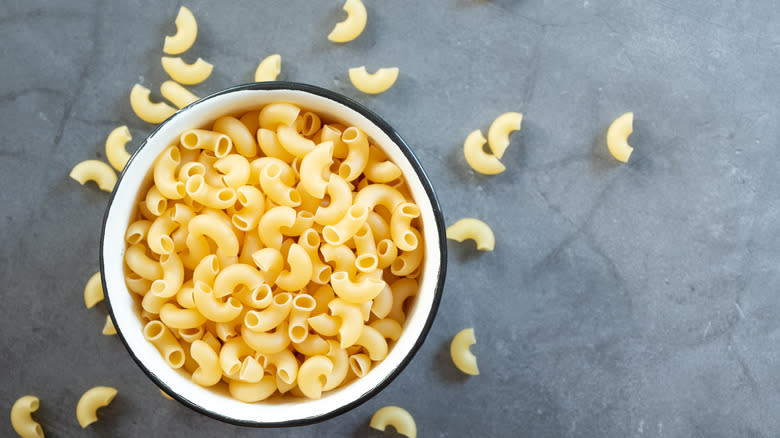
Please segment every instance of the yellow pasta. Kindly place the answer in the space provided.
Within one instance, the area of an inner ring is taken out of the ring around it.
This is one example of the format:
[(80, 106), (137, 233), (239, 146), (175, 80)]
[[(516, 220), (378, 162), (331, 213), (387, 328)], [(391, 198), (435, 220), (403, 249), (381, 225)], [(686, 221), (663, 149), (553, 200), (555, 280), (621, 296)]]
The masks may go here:
[(199, 98), (191, 92), (176, 82), (172, 81), (164, 81), (160, 87), (161, 94), (172, 103), (179, 108), (182, 108), (198, 100)]
[(298, 386), (307, 398), (316, 399), (321, 398), (322, 391), (328, 375), (331, 374), (334, 368), (333, 362), (325, 356), (320, 355), (310, 357), (303, 362), (300, 367), (298, 373)]
[(113, 335), (117, 334), (115, 327), (110, 317), (107, 314), (106, 318), (102, 332), (103, 335)]
[(217, 119), (213, 125), (213, 131), (225, 134), (231, 139), (237, 152), (244, 157), (254, 157), (257, 152), (257, 146), (254, 132), (248, 128), (240, 120), (230, 116), (225, 116)]
[(497, 117), (491, 125), (488, 131), (488, 144), (494, 156), (500, 160), (509, 144), (509, 134), (513, 131), (520, 130), (522, 121), (522, 114), (514, 112), (507, 112)]
[(345, 20), (336, 24), (334, 28), (328, 36), (329, 40), (334, 42), (341, 43), (352, 41), (361, 34), (366, 25), (367, 17), (366, 9), (361, 0), (346, 0), (342, 10), (347, 12), (348, 16)]
[(467, 162), (471, 168), (480, 173), (491, 175), (497, 174), (504, 171), (505, 167), (496, 156), (486, 153), (483, 148), (486, 141), (480, 130), (476, 130), (468, 135), (464, 143), (464, 155)]
[(396, 81), (400, 70), (397, 67), (383, 68), (378, 69), (375, 73), (368, 73), (365, 66), (364, 66), (349, 69), (349, 77), (354, 87), (363, 92), (369, 94), (378, 94), (387, 91)]
[(453, 362), (458, 369), (467, 374), (474, 375), (479, 375), (476, 357), (469, 351), (469, 347), (476, 342), (473, 328), (468, 328), (462, 330), (455, 335), (451, 343), (450, 352)]
[(139, 84), (135, 84), (130, 93), (130, 100), (131, 106), (136, 115), (143, 120), (149, 123), (158, 124), (164, 121), (175, 113), (176, 109), (163, 102), (152, 103), (149, 99), (150, 93), (149, 89)]
[(163, 56), (161, 60), (162, 67), (169, 75), (175, 81), (185, 85), (192, 85), (200, 83), (207, 79), (210, 75), (213, 69), (213, 65), (199, 58), (192, 64), (186, 64), (181, 57), (171, 57)]
[(117, 389), (104, 386), (97, 386), (88, 390), (80, 397), (76, 409), (76, 413), (77, 419), (82, 428), (84, 428), (97, 421), (97, 409), (109, 405), (117, 394)]
[(446, 233), (446, 238), (462, 242), (467, 239), (475, 240), (478, 250), (491, 251), (495, 248), (495, 238), (491, 229), (487, 224), (480, 220), (475, 218), (463, 218), (447, 228)]
[(192, 374), (192, 381), (204, 387), (212, 386), (218, 383), (222, 377), (222, 373), (219, 366), (219, 357), (216, 352), (207, 342), (200, 340), (195, 340), (190, 347), (190, 354), (194, 361), (198, 362), (198, 368)]
[(12, 426), (15, 432), (22, 438), (44, 438), (44, 433), (42, 427), (32, 419), (31, 414), (39, 409), (40, 403), (39, 398), (31, 395), (26, 395), (16, 400), (11, 409), (10, 417)]
[(71, 171), (69, 176), (83, 185), (88, 181), (93, 181), (97, 183), (99, 188), (107, 192), (112, 192), (117, 180), (116, 174), (112, 168), (103, 162), (96, 160), (86, 160), (77, 164)]
[(197, 23), (195, 17), (188, 8), (181, 6), (176, 17), (175, 22), (177, 29), (177, 33), (172, 36), (166, 36), (164, 42), (163, 51), (167, 54), (175, 55), (180, 54), (186, 51), (191, 47), (195, 40), (197, 35)]
[(416, 438), (417, 432), (416, 425), (413, 418), (408, 411), (396, 406), (387, 406), (378, 410), (372, 417), (370, 423), (370, 427), (377, 430), (384, 431), (388, 425), (394, 427), (396, 432), (409, 438)]
[(329, 141), (317, 145), (312, 151), (305, 155), (301, 163), (301, 183), (304, 189), (310, 194), (316, 198), (324, 198), (329, 181), (330, 173), (329, 168), (332, 162), (333, 147), (333, 143)]
[(132, 140), (128, 127), (123, 125), (118, 127), (111, 131), (106, 140), (105, 145), (106, 158), (112, 166), (118, 171), (122, 171), (126, 163), (130, 157), (125, 148), (126, 143)]
[(628, 161), (634, 149), (628, 143), (628, 138), (633, 131), (633, 112), (628, 112), (617, 118), (609, 127), (607, 133), (607, 145), (610, 152), (617, 160), (625, 163)]
[(101, 279), (101, 275), (99, 271), (93, 275), (89, 279), (85, 286), (84, 293), (84, 299), (86, 308), (91, 308), (99, 302), (104, 299), (104, 293), (102, 288)]
[(281, 56), (278, 54), (274, 54), (267, 57), (260, 62), (255, 72), (254, 79), (255, 82), (271, 81), (275, 81), (281, 70)]

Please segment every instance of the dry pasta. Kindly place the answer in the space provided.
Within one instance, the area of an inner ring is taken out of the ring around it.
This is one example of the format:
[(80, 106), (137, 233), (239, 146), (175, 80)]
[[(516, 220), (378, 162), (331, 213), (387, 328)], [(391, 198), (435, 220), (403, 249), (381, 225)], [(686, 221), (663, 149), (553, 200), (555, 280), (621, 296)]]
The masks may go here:
[(347, 12), (348, 16), (345, 20), (336, 24), (334, 28), (328, 36), (329, 41), (341, 43), (347, 42), (355, 39), (361, 34), (366, 25), (367, 17), (366, 9), (361, 0), (346, 0), (343, 9)]
[(607, 132), (607, 145), (610, 152), (616, 159), (622, 162), (627, 162), (634, 149), (628, 143), (628, 138), (633, 131), (633, 112), (629, 112), (622, 115), (612, 122)]
[(213, 69), (213, 65), (199, 58), (193, 64), (186, 64), (181, 57), (164, 57), (161, 58), (161, 63), (163, 68), (173, 80), (185, 85), (192, 85), (200, 83), (207, 79), (210, 75)]
[(372, 417), (370, 423), (370, 427), (382, 431), (384, 431), (388, 425), (393, 426), (398, 433), (409, 438), (416, 438), (417, 432), (414, 420), (410, 413), (404, 409), (397, 406), (387, 406), (378, 410)]
[(396, 81), (400, 70), (396, 67), (378, 69), (374, 74), (368, 73), (365, 66), (364, 66), (349, 69), (349, 78), (353, 85), (359, 90), (368, 94), (379, 94), (389, 89)]
[(44, 438), (44, 433), (40, 425), (32, 419), (31, 414), (39, 409), (40, 403), (39, 398), (31, 395), (25, 395), (16, 400), (11, 409), (10, 417), (12, 426), (15, 432), (22, 438)]
[(195, 40), (197, 35), (197, 23), (193, 14), (188, 8), (181, 6), (176, 17), (175, 22), (177, 29), (177, 33), (172, 36), (166, 36), (164, 42), (163, 51), (168, 54), (176, 55), (185, 52), (191, 47)]
[(457, 333), (452, 340), (450, 348), (450, 352), (453, 362), (458, 369), (467, 374), (474, 375), (479, 375), (476, 357), (470, 352), (469, 347), (476, 342), (473, 328), (466, 328)]
[(251, 404), (275, 396), (319, 398), (347, 382), (350, 368), (359, 376), (366, 375), (387, 356), (402, 333), (407, 299), (416, 296), (418, 283), (413, 279), (423, 261), (420, 209), (407, 194), (399, 168), (357, 127), (340, 125), (290, 103), (278, 102), (241, 114), (218, 117), (212, 125), (185, 130), (177, 143), (166, 148), (155, 163), (153, 182), (126, 233), (126, 281), (145, 317), (143, 336), (157, 348), (166, 364), (189, 373), (193, 382), (205, 387), (221, 387), (236, 399)]
[(79, 400), (76, 409), (76, 413), (77, 419), (82, 428), (84, 428), (97, 421), (97, 409), (108, 405), (114, 398), (118, 394), (115, 388), (103, 386), (97, 386), (90, 389), (83, 394)]
[(276, 80), (277, 77), (281, 71), (281, 56), (278, 54), (274, 54), (267, 57), (262, 61), (259, 64), (255, 72), (254, 78), (255, 82), (272, 81)]

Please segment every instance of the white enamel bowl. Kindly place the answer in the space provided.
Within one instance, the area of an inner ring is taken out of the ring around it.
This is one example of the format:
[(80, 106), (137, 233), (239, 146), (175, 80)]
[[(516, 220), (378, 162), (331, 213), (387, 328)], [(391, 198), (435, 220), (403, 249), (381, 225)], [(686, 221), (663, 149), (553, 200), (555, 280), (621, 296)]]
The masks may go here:
[[(227, 422), (248, 426), (292, 426), (312, 423), (338, 415), (364, 402), (389, 384), (410, 361), (426, 337), (435, 316), (441, 296), (446, 269), (446, 243), (443, 219), (437, 199), (430, 182), (410, 148), (386, 122), (356, 102), (331, 91), (308, 85), (284, 82), (268, 82), (237, 86), (209, 96), (182, 109), (160, 125), (145, 141), (128, 162), (117, 183), (108, 205), (102, 229), (100, 258), (103, 286), (109, 310), (118, 333), (135, 362), (165, 392), (196, 411)], [(402, 170), (416, 203), (420, 206), (425, 248), (424, 266), (420, 281), (420, 290), (409, 311), (402, 335), (385, 359), (363, 377), (341, 388), (325, 394), (320, 400), (283, 399), (249, 404), (232, 399), (228, 393), (195, 385), (184, 372), (170, 368), (152, 344), (143, 339), (140, 311), (125, 284), (123, 262), (126, 246), (124, 235), (139, 199), (139, 191), (150, 183), (152, 176), (151, 168), (156, 158), (166, 146), (176, 142), (181, 132), (187, 129), (208, 125), (221, 115), (238, 114), (276, 101), (291, 102), (321, 115), (328, 119), (361, 128)]]

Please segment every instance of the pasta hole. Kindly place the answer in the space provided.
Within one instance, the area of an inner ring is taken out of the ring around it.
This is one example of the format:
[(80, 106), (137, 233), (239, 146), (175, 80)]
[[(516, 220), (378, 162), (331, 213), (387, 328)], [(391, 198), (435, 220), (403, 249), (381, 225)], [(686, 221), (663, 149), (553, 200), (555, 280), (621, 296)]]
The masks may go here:
[(338, 174), (341, 178), (346, 179), (348, 179), (351, 174), (352, 170), (350, 165), (348, 164), (350, 163), (341, 163), (341, 164), (338, 169)]
[(419, 216), (420, 212), (420, 208), (413, 204), (406, 204), (402, 206), (401, 210), (402, 214), (406, 215), (406, 216), (415, 218)]
[(410, 247), (412, 248), (416, 248), (418, 244), (417, 237), (411, 232), (405, 232), (403, 238), (404, 242)]
[(275, 304), (279, 306), (284, 306), (288, 304), (291, 300), (292, 299), (290, 294), (288, 293), (283, 293), (274, 297), (274, 304)]
[(302, 326), (292, 326), (289, 332), (290, 340), (294, 342), (302, 342), (307, 337), (308, 333), (307, 329)]
[(181, 154), (178, 148), (174, 146), (169, 149), (168, 156), (175, 164), (179, 164), (179, 163), (181, 159)]
[(370, 228), (367, 223), (366, 225), (365, 222), (358, 230), (355, 234), (354, 237), (360, 238), (367, 237), (370, 232)]
[(224, 135), (220, 135), (218, 139), (214, 151), (216, 156), (221, 158), (222, 157), (227, 156), (232, 146), (230, 139)]
[(249, 202), (244, 190), (238, 190), (237, 193), (237, 198), (239, 202), (242, 206), (246, 207), (247, 206)]
[(291, 162), (291, 166), (296, 175), (300, 175), (300, 170), (301, 160), (299, 157), (295, 157), (292, 163)]
[(166, 256), (174, 251), (174, 244), (172, 239), (168, 236), (162, 236), (160, 240), (160, 246), (162, 250), (163, 250), (165, 254), (161, 256), (161, 263), (162, 261), (162, 256)]
[(179, 196), (183, 198), (186, 194), (184, 182), (179, 181), (174, 185), (174, 189)]
[(249, 226), (248, 222), (239, 215), (234, 215), (232, 218), (232, 222), (234, 226), (240, 230), (244, 231), (248, 231), (249, 230)]
[(198, 134), (190, 131), (185, 133), (181, 136), (180, 141), (183, 146), (188, 149), (196, 149), (200, 141)]
[(230, 297), (227, 302), (227, 304), (231, 307), (235, 309), (241, 309), (242, 307), (241, 303), (235, 298), (234, 297)]
[(313, 215), (311, 212), (304, 210), (299, 212), (298, 212), (297, 216), (298, 218), (306, 220), (313, 219)]
[(147, 323), (143, 330), (145, 338), (148, 340), (155, 340), (160, 337), (161, 337), (164, 331), (164, 325), (159, 321), (152, 321)]
[(307, 311), (311, 311), (315, 309), (316, 303), (313, 297), (307, 294), (302, 294), (295, 297), (294, 301), (294, 305), (296, 309)]
[(31, 399), (28, 406), (29, 408), (29, 410), (34, 411), (38, 409), (39, 407), (39, 400), (33, 399)]
[(378, 254), (384, 256), (389, 255), (390, 251), (390, 243), (391, 242), (386, 239), (384, 239), (377, 244), (377, 250)]
[(245, 316), (244, 320), (247, 327), (256, 327), (259, 325), (260, 321), (258, 315), (253, 311), (249, 311)]
[(280, 177), (282, 171), (281, 166), (277, 163), (272, 162), (266, 165), (263, 170), (267, 177), (271, 179), (275, 179)]
[(368, 211), (367, 207), (360, 205), (354, 205), (349, 209), (348, 213), (352, 219), (360, 219), (367, 216), (368, 215)]
[(234, 201), (236, 196), (235, 192), (233, 190), (229, 189), (222, 189), (218, 191), (217, 197), (220, 201), (227, 202)]
[(303, 233), (303, 240), (307, 247), (316, 249), (320, 243), (320, 239), (318, 234), (314, 229), (310, 229)]
[(327, 377), (325, 375), (321, 375), (317, 377), (321, 387), (323, 387), (326, 385), (327, 381)]
[(330, 226), (323, 227), (322, 233), (323, 237), (327, 243), (335, 245), (340, 243), (341, 239), (341, 235), (334, 227)]
[(337, 281), (344, 281), (348, 279), (347, 273), (342, 271), (339, 271), (332, 274), (331, 279)]
[(391, 272), (394, 273), (401, 272), (405, 269), (406, 265), (406, 261), (402, 258), (398, 258), (392, 262), (391, 267)]
[(330, 195), (326, 194), (320, 202), (320, 206), (324, 208), (328, 207), (331, 203), (332, 202), (331, 199)]
[(185, 335), (186, 336), (193, 336), (199, 333), (200, 329), (201, 328), (187, 328), (181, 330), (181, 334)]
[[(44, 434), (41, 426), (37, 423), (36, 422), (33, 426), (33, 431), (36, 437), (40, 438), (44, 438)], [(37, 406), (37, 402), (35, 408), (31, 408), (33, 411), (38, 409)]]
[(142, 239), (143, 238), (143, 234), (139, 232), (134, 232), (129, 234), (126, 238), (128, 242), (132, 245), (139, 243)]
[(186, 192), (190, 195), (192, 195), (199, 191), (203, 184), (204, 180), (201, 175), (194, 175), (190, 177), (186, 180), (185, 188)]
[(349, 127), (343, 132), (342, 136), (342, 140), (347, 143), (356, 141), (357, 140), (359, 136), (359, 132), (357, 128), (353, 127)]
[(228, 367), (227, 372), (228, 375), (234, 375), (240, 371), (241, 366), (240, 362), (236, 361)]
[(162, 294), (165, 290), (167, 285), (166, 281), (158, 279), (153, 282), (150, 289), (152, 294), (158, 295)]
[(363, 254), (356, 259), (356, 266), (360, 271), (365, 272), (371, 271), (377, 267), (378, 261), (376, 256), (369, 254)]
[(184, 354), (182, 350), (176, 349), (168, 353), (167, 360), (170, 365), (174, 368), (178, 368), (184, 365)]
[(299, 192), (298, 191), (294, 189), (290, 189), (288, 193), (288, 198), (291, 203), (296, 205), (300, 205), (301, 201), (301, 196)]
[(331, 277), (332, 269), (330, 266), (326, 265), (322, 267), (321, 267), (318, 272), (315, 273), (316, 282), (323, 284), (327, 283), (328, 279)]
[(165, 199), (161, 199), (156, 202), (152, 211), (153, 214), (157, 215), (155, 216), (160, 216), (166, 210), (167, 204), (167, 200)]

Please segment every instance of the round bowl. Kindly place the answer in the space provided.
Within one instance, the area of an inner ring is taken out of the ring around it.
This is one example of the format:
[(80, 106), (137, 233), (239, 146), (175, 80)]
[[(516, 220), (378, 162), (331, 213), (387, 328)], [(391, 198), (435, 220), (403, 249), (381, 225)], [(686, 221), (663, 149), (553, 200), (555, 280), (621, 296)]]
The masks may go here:
[[(285, 82), (266, 82), (236, 86), (204, 98), (180, 110), (156, 128), (127, 162), (111, 195), (104, 218), (101, 238), (100, 261), (103, 286), (108, 309), (120, 338), (137, 364), (163, 391), (196, 411), (229, 423), (261, 427), (303, 425), (327, 419), (352, 409), (375, 395), (390, 383), (410, 361), (423, 342), (433, 322), (441, 297), (446, 269), (446, 242), (444, 222), (438, 201), (431, 184), (412, 150), (389, 124), (361, 105), (341, 95), (315, 86)], [(136, 305), (124, 281), (125, 232), (137, 205), (140, 190), (152, 181), (151, 168), (158, 155), (169, 145), (177, 142), (181, 131), (207, 125), (220, 116), (254, 109), (275, 101), (290, 102), (322, 115), (328, 119), (361, 128), (402, 170), (414, 200), (420, 207), (425, 249), (423, 272), (419, 278), (420, 290), (409, 311), (402, 334), (387, 356), (365, 376), (323, 395), (319, 400), (284, 398), (249, 404), (234, 400), (228, 393), (197, 385), (182, 371), (171, 369), (152, 344), (143, 338), (140, 306)]]

